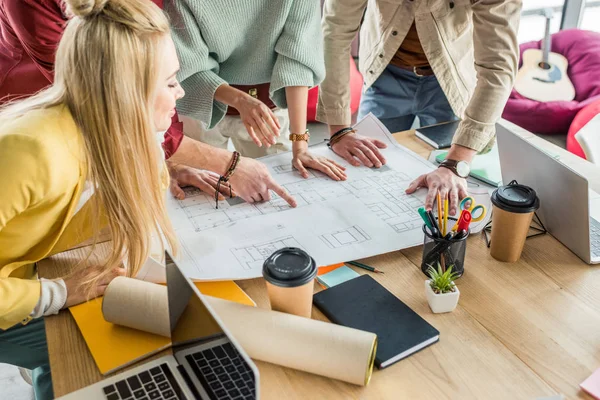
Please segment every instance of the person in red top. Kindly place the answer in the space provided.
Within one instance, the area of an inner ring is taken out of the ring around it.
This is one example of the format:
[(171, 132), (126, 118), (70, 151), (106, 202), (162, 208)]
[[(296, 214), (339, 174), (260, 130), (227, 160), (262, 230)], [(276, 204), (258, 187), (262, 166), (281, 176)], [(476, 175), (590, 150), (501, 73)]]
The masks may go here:
[[(68, 18), (62, 0), (0, 0), (0, 105), (15, 99), (29, 96), (52, 84), (55, 52)], [(218, 177), (207, 171), (213, 171), (225, 174), (232, 160), (231, 152), (204, 144), (183, 136), (183, 125), (175, 114), (170, 129), (165, 132), (163, 147), (171, 176), (171, 192), (178, 198), (183, 198), (184, 194), (180, 186), (193, 185), (206, 192), (214, 195)], [(272, 178), (264, 165), (254, 160), (242, 157), (230, 182), (237, 194), (248, 202), (270, 199), (269, 190), (273, 190), (287, 201), (290, 205), (295, 206), (295, 201)], [(221, 185), (222, 194), (229, 195), (229, 186)], [(151, 0), (160, 7), (163, 8), (163, 0)]]

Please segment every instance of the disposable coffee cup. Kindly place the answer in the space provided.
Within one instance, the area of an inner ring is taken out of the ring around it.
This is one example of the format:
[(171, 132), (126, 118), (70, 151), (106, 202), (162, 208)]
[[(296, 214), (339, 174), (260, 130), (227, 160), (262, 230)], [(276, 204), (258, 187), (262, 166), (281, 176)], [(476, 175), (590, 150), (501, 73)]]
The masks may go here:
[(518, 261), (521, 255), (534, 213), (539, 207), (540, 203), (535, 191), (531, 188), (527, 186), (518, 184), (508, 184), (510, 185), (500, 187), (493, 192), (491, 199), (493, 206), (491, 241), (491, 253), (492, 257), (500, 261), (507, 262), (514, 262)]
[(314, 289), (314, 280), (317, 274), (317, 267), (314, 259), (303, 250), (298, 248), (287, 247), (276, 251), (270, 257), (266, 259), (263, 265), (263, 276), (266, 281), (267, 290), (272, 310), (284, 312), (308, 318), (311, 318), (312, 301)]

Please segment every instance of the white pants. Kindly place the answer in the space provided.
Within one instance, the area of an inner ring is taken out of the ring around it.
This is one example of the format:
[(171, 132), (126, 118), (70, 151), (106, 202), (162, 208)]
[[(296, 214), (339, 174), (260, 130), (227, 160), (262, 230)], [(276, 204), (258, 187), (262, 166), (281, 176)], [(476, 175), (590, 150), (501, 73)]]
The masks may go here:
[(281, 127), (280, 134), (276, 144), (267, 148), (264, 144), (260, 147), (252, 140), (239, 116), (232, 116), (226, 115), (224, 118), (215, 128), (208, 130), (201, 121), (185, 116), (181, 115), (180, 119), (183, 124), (183, 130), (185, 135), (193, 139), (197, 140), (215, 147), (226, 149), (230, 138), (234, 147), (243, 156), (253, 158), (257, 158), (269, 155), (290, 151), (293, 147), (289, 138), (289, 118), (287, 109), (276, 109), (272, 111), (278, 119)]

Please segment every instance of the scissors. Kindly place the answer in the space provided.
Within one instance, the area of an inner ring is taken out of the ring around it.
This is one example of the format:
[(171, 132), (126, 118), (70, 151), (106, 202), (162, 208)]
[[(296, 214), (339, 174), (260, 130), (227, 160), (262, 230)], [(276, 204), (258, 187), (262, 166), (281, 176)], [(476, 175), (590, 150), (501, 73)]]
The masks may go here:
[(453, 227), (453, 231), (457, 230), (461, 227), (466, 229), (471, 222), (477, 222), (483, 220), (487, 212), (486, 207), (482, 205), (476, 204), (474, 198), (469, 196), (465, 198), (459, 203), (459, 207), (461, 211), (457, 224)]

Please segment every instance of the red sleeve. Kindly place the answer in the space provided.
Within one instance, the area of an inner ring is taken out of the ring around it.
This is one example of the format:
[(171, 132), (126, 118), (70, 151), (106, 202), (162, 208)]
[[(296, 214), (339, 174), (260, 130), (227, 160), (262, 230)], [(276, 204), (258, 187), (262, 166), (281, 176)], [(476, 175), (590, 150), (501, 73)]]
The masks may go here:
[(170, 158), (178, 149), (183, 139), (183, 123), (179, 121), (177, 111), (172, 118), (172, 124), (169, 129), (165, 133), (164, 138), (163, 147), (165, 154), (166, 159)]
[(66, 24), (66, 18), (61, 7), (61, 0), (22, 0), (18, 1), (8, 1), (4, 3), (7, 16), (26, 53), (30, 56), (42, 73), (49, 81), (53, 83), (55, 53)]

